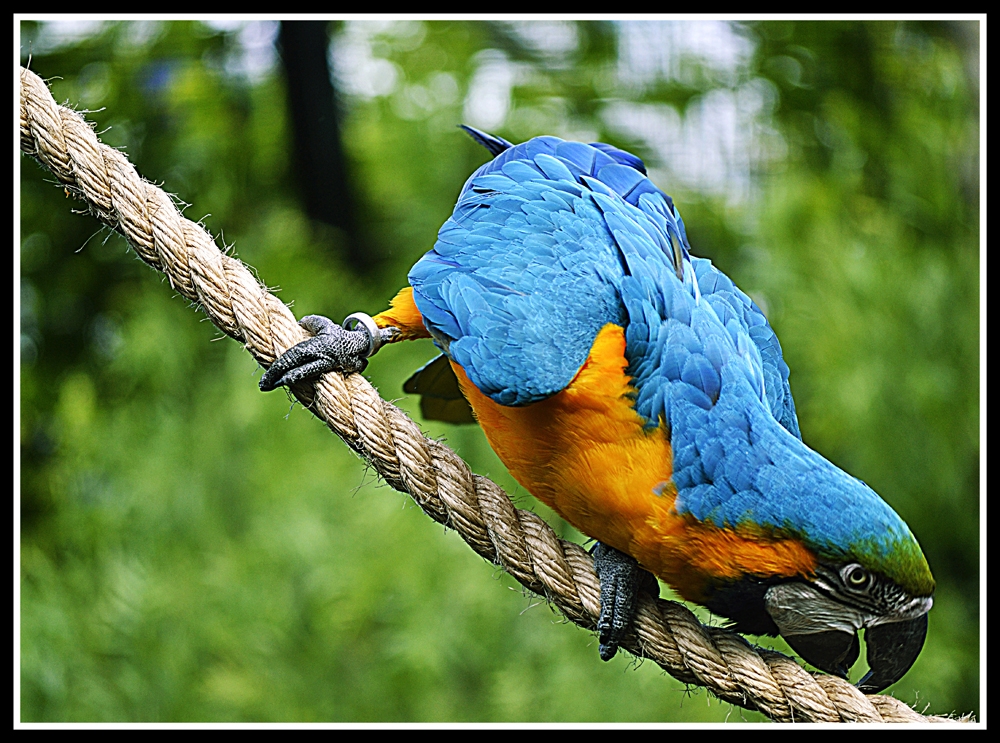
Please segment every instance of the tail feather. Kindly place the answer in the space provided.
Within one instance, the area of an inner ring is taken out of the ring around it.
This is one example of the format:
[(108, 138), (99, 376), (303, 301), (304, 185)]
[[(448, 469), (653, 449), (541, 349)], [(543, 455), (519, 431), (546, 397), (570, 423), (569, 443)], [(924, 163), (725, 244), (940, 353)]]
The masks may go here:
[(475, 141), (483, 146), (495, 157), (513, 146), (511, 143), (501, 138), (483, 132), (467, 125), (462, 124), (458, 126), (468, 133)]

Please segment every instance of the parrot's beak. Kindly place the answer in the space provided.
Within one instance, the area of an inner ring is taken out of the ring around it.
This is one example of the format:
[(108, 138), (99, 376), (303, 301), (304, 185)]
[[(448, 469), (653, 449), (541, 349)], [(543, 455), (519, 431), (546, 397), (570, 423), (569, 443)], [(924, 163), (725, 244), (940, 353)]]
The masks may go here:
[[(865, 630), (868, 662), (870, 669), (858, 684), (859, 690), (867, 694), (878, 693), (902, 678), (917, 659), (925, 640), (928, 623), (927, 613), (913, 619), (874, 625)], [(860, 649), (857, 633), (833, 630), (786, 636), (786, 641), (804, 660), (819, 669), (846, 679), (850, 668), (859, 657)]]
[(875, 625), (866, 629), (865, 639), (867, 647), (867, 659), (871, 670), (858, 683), (859, 690), (867, 694), (877, 693), (899, 680), (909, 669), (918, 657), (925, 640), (928, 624), (928, 615), (925, 613), (915, 619)]
[(914, 663), (923, 646), (928, 626), (928, 612), (933, 602), (931, 597), (908, 598), (889, 611), (881, 614), (866, 613), (822, 593), (806, 583), (794, 581), (771, 586), (765, 595), (766, 609), (790, 647), (803, 659), (817, 668), (845, 679), (860, 653), (858, 631), (864, 628), (870, 670), (857, 686), (863, 693), (877, 693), (899, 680)]

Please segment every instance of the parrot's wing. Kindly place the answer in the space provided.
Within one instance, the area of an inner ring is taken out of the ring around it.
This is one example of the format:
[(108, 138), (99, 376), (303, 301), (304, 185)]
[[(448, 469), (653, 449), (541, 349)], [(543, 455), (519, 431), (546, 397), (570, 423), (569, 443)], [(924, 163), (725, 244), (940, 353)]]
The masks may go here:
[(596, 177), (609, 168), (626, 168), (598, 149), (545, 136), (508, 149), (474, 173), (465, 186), (451, 218), (442, 226), (435, 246), (411, 270), (409, 277), (416, 303), (433, 338), (449, 357), (461, 366), (478, 389), (502, 405), (521, 405), (540, 400), (564, 388), (582, 366), (600, 329), (607, 323), (626, 323), (617, 288), (625, 271), (617, 245), (584, 177)]
[[(684, 225), (671, 199), (648, 180), (640, 158), (608, 145), (567, 142), (554, 137), (540, 137), (515, 147), (495, 138), (498, 155), (468, 178), (452, 216), (441, 228), (436, 245), (412, 269), (409, 277), (419, 311), (439, 346), (464, 369), (477, 388), (501, 404), (518, 405), (540, 400), (566, 387), (582, 365), (600, 328), (608, 323), (641, 325), (666, 286), (675, 281), (699, 303), (703, 293), (709, 307), (741, 331), (752, 350), (746, 357), (758, 387), (776, 418), (794, 435), (799, 436), (780, 345), (759, 308), (708, 260), (691, 258)], [(639, 328), (629, 334), (629, 371), (642, 387), (649, 347)], [(651, 386), (640, 394), (658, 394)], [(655, 425), (656, 415), (646, 416)]]
[[(705, 259), (692, 258), (682, 218), (668, 196), (654, 187), (646, 189), (635, 199), (614, 199), (600, 192), (600, 185), (585, 179), (598, 192), (594, 195), (626, 265), (626, 274), (619, 287), (628, 318), (626, 354), (637, 395), (636, 410), (652, 425), (671, 422), (666, 410), (670, 394), (691, 395), (701, 401), (717, 397), (721, 380), (721, 343), (734, 348), (740, 358), (739, 368), (772, 417), (797, 438), (801, 438), (788, 380), (789, 371), (776, 336), (759, 307), (726, 276)], [(679, 373), (685, 382), (671, 391), (668, 381), (673, 370)], [(673, 320), (697, 330), (697, 339), (685, 335)]]

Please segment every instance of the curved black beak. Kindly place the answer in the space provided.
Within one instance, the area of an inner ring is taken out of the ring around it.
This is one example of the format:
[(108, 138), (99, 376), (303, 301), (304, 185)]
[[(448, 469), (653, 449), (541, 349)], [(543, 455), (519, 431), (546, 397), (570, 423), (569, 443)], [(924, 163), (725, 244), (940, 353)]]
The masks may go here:
[(900, 679), (909, 669), (918, 657), (925, 640), (928, 624), (928, 617), (926, 613), (914, 619), (877, 625), (866, 629), (865, 639), (867, 647), (867, 659), (871, 670), (858, 683), (857, 688), (864, 693), (869, 694), (878, 693)]
[(850, 668), (858, 658), (860, 653), (860, 646), (857, 633), (833, 630), (813, 633), (784, 636), (786, 640), (796, 653), (810, 664), (826, 672), (846, 679)]

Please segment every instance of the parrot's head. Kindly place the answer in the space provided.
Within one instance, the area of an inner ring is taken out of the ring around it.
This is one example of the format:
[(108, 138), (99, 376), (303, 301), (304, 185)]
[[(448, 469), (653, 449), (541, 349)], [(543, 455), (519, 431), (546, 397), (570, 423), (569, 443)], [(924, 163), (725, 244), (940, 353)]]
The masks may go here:
[(914, 663), (923, 646), (927, 630), (933, 587), (919, 590), (916, 595), (883, 574), (869, 570), (857, 561), (837, 564), (818, 564), (810, 579), (785, 581), (768, 587), (763, 594), (764, 609), (780, 634), (803, 659), (822, 670), (845, 678), (860, 654), (858, 632), (864, 629), (869, 671), (857, 685), (864, 693), (877, 693), (900, 679)]
[[(763, 572), (716, 584), (706, 605), (716, 613), (731, 618), (736, 630), (752, 634), (781, 635), (804, 660), (823, 671), (845, 678), (860, 654), (859, 634), (863, 629), (869, 671), (857, 685), (864, 693), (877, 693), (902, 678), (917, 659), (925, 640), (935, 584), (923, 552), (904, 521), (866, 485), (851, 477), (855, 506), (822, 514), (813, 506), (810, 528), (782, 529), (771, 533), (796, 542), (815, 559), (811, 569), (781, 577)], [(809, 498), (812, 503), (832, 502)]]

